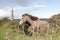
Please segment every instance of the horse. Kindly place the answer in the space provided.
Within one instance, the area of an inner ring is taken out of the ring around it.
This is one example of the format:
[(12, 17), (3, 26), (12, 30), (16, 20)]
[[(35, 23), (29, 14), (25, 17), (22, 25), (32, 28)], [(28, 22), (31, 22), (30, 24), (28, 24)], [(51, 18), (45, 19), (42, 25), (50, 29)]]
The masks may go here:
[(36, 30), (37, 33), (41, 33), (41, 35), (46, 28), (47, 30), (47, 35), (48, 33), (49, 23), (46, 21), (42, 21), (38, 18), (34, 16), (27, 14), (23, 14), (22, 17), (21, 22), (20, 20), (19, 25), (22, 25), (23, 31), (24, 33), (24, 25), (26, 21), (31, 24), (30, 25), (32, 28), (32, 32), (31, 30), (32, 34), (34, 34), (35, 30)]

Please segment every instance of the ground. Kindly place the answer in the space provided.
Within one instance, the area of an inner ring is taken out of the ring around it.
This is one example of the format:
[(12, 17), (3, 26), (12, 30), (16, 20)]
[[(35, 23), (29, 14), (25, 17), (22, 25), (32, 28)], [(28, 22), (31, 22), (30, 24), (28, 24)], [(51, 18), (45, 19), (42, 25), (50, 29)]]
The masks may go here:
[[(17, 30), (17, 26), (13, 26), (18, 24), (18, 22), (16, 21), (13, 22), (9, 21), (5, 21), (8, 19), (2, 19), (3, 21), (0, 20), (0, 40), (60, 40), (60, 28), (56, 28), (58, 29), (54, 30), (54, 33), (49, 34), (46, 36), (43, 35), (43, 36), (36, 35), (32, 36), (26, 35), (21, 32), (21, 30)], [(30, 27), (28, 31), (32, 30), (31, 29)], [(53, 31), (52, 29), (51, 31)]]

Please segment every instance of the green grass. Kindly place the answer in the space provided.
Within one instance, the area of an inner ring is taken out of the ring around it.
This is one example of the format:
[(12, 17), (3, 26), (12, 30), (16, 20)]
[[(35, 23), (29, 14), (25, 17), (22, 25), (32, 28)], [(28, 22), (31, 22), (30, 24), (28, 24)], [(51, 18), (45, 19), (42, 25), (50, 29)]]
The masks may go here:
[[(15, 29), (11, 28), (13, 27), (12, 23), (11, 25), (9, 21), (8, 23), (4, 23), (1, 27), (0, 25), (0, 40), (9, 40), (7, 39), (12, 40), (60, 40), (60, 29), (57, 29), (55, 33), (51, 34), (50, 34), (47, 36), (41, 36), (33, 35), (35, 36), (30, 36), (23, 34), (20, 32), (16, 32)], [(7, 33), (7, 34), (6, 35), (6, 33)]]
[(3, 35), (1, 30), (1, 26), (0, 28), (0, 40), (3, 40)]

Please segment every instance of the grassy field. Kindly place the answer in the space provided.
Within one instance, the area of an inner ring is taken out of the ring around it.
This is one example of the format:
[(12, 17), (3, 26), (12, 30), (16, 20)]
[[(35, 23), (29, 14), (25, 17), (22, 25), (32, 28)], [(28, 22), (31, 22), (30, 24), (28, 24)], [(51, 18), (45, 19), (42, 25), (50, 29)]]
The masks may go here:
[[(16, 32), (15, 28), (13, 26), (14, 24), (10, 22), (4, 22), (4, 24), (3, 22), (1, 26), (0, 24), (0, 40), (60, 40), (60, 29), (58, 28), (54, 33), (50, 34), (47, 36), (36, 36), (38, 35), (31, 36), (23, 34), (19, 31), (20, 32)], [(12, 24), (13, 24), (13, 25), (12, 26)]]

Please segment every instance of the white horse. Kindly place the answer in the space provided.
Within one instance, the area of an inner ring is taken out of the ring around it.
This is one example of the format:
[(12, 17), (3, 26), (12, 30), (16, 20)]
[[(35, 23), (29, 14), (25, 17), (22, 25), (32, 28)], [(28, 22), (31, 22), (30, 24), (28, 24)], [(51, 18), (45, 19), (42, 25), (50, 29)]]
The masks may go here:
[(47, 30), (47, 35), (48, 33), (49, 23), (46, 21), (42, 21), (36, 17), (26, 14), (23, 14), (22, 17), (21, 21), (19, 23), (20, 26), (21, 24), (24, 32), (24, 25), (26, 21), (31, 24), (32, 30), (31, 32), (34, 34), (35, 29), (36, 30), (38, 34), (40, 31), (41, 35), (46, 28)]

